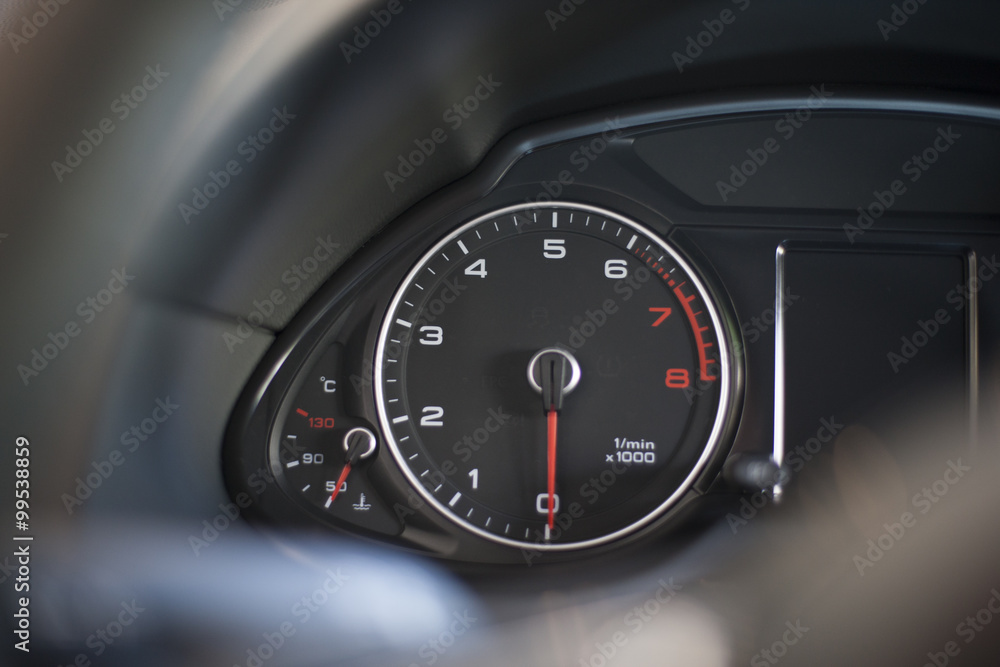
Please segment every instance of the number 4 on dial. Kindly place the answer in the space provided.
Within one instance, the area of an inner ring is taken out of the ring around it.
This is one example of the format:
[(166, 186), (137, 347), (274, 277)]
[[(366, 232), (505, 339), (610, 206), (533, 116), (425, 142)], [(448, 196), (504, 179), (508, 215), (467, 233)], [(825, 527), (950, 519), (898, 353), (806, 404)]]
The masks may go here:
[(464, 270), (465, 275), (477, 276), (481, 278), (486, 278), (487, 274), (486, 263), (485, 259), (478, 259), (467, 267)]

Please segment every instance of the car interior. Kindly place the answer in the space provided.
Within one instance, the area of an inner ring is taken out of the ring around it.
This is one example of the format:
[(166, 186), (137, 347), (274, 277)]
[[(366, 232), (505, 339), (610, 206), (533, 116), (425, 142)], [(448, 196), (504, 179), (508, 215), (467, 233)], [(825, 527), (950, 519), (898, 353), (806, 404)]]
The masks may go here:
[(194, 666), (635, 665), (995, 665), (1000, 654), (1000, 548), (997, 431), (1000, 394), (1000, 4), (984, 1), (602, 0), (147, 0), (9, 0), (0, 7), (0, 151), (1, 459), (6, 544), (0, 555), (5, 664)]

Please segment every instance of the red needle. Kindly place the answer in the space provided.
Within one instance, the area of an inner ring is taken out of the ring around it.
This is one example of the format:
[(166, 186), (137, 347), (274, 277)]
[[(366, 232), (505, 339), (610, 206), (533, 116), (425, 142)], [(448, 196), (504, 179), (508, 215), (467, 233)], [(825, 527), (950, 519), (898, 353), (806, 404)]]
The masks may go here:
[[(573, 389), (579, 378), (579, 367), (575, 360), (569, 353), (557, 348), (546, 348), (537, 353), (529, 363), (529, 381), (541, 395), (547, 419), (547, 477), (548, 517), (546, 533), (546, 540), (550, 539), (551, 534), (554, 529), (557, 497), (555, 493), (556, 459), (558, 412), (563, 408), (564, 396)], [(538, 382), (534, 381), (537, 373)]]
[(332, 493), (330, 499), (331, 504), (335, 499), (339, 493), (342, 486), (351, 470), (351, 463), (347, 462), (336, 483), (336, 488)]
[[(336, 487), (332, 493), (326, 507), (330, 506), (338, 495), (353, 465), (358, 463), (361, 459), (371, 454), (374, 450), (374, 439), (371, 433), (361, 428), (356, 428), (346, 434), (344, 445), (346, 449), (345, 465), (336, 483)], [(365, 454), (365, 446), (369, 448)]]
[(548, 457), (548, 526), (550, 530), (554, 530), (554, 504), (555, 482), (557, 427), (558, 411), (552, 406), (548, 412), (547, 416), (548, 434), (548, 445), (547, 449)]

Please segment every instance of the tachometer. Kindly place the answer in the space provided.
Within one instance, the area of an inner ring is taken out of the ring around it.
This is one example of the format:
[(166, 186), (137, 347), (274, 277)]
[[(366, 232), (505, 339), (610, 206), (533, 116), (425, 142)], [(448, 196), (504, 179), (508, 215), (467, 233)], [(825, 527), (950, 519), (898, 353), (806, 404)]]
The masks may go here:
[(375, 360), (376, 407), (387, 446), (412, 485), (438, 511), (468, 531), (509, 546), (561, 550), (594, 546), (628, 535), (662, 516), (689, 491), (723, 443), (735, 390), (733, 354), (724, 321), (703, 282), (677, 251), (642, 225), (609, 211), (575, 203), (508, 207), (471, 220), (449, 233), (423, 255), (398, 287), (380, 329)]

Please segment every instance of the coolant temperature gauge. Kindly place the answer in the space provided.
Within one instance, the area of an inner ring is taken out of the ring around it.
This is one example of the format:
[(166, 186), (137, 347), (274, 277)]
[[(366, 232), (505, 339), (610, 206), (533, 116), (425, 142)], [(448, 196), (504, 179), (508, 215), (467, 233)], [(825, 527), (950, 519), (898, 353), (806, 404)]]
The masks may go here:
[(399, 521), (381, 501), (368, 479), (368, 464), (375, 458), (378, 448), (378, 439), (370, 425), (346, 413), (338, 389), (337, 377), (341, 370), (341, 347), (333, 344), (318, 360), (309, 372), (303, 374), (297, 390), (293, 389), (278, 416), (281, 428), (275, 429), (270, 451), (271, 466), (277, 480), (287, 494), (329, 520), (344, 521), (381, 533), (396, 534), (400, 531)]

